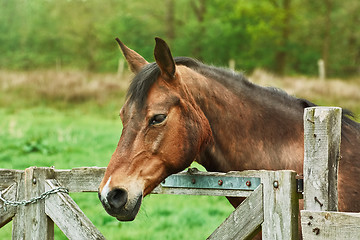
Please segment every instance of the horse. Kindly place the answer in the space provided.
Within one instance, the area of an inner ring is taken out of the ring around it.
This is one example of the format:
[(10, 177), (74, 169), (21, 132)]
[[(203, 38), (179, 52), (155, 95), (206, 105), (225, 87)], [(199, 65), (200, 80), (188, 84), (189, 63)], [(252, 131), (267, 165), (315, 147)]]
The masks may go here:
[[(157, 38), (154, 50), (155, 62), (149, 63), (139, 54), (125, 45), (117, 38), (121, 50), (131, 70), (135, 75), (129, 86), (125, 103), (120, 111), (123, 128), (119, 142), (111, 158), (98, 191), (99, 198), (107, 213), (121, 221), (133, 221), (139, 211), (143, 198), (147, 195), (168, 176), (186, 169), (194, 160), (205, 167), (207, 171), (221, 172), (251, 170), (293, 170), (301, 175), (303, 171), (304, 147), (304, 137), (303, 116), (304, 108), (315, 106), (313, 102), (291, 96), (279, 89), (259, 86), (247, 80), (243, 74), (221, 68), (207, 65), (188, 57), (173, 57), (169, 47), (164, 40)], [(338, 173), (338, 194), (340, 211), (360, 212), (360, 124), (354, 121), (351, 111), (344, 110), (342, 117), (341, 156)], [(228, 198), (233, 207), (237, 207), (243, 199), (237, 198)]]

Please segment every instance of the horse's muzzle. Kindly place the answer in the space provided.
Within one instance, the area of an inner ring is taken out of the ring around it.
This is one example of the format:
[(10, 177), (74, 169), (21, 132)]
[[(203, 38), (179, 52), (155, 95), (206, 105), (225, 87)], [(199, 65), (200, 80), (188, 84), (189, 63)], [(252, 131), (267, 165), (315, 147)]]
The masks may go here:
[(139, 211), (143, 197), (142, 194), (139, 195), (133, 199), (129, 199), (127, 190), (120, 188), (116, 188), (107, 193), (106, 197), (103, 197), (102, 194), (98, 193), (99, 198), (104, 208), (108, 214), (116, 218), (120, 221), (130, 221), (134, 220), (136, 216)]

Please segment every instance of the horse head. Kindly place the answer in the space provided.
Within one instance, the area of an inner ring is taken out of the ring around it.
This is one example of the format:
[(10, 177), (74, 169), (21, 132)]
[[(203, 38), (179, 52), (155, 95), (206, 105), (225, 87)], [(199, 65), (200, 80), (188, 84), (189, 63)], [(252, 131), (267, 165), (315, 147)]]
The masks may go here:
[(135, 76), (129, 88), (126, 101), (120, 112), (123, 128), (121, 136), (115, 151), (112, 156), (99, 189), (99, 197), (106, 211), (121, 221), (130, 221), (134, 219), (139, 211), (142, 200), (148, 194), (169, 175), (183, 170), (191, 164), (202, 150), (212, 141), (212, 134), (209, 122), (195, 101), (185, 83), (186, 78), (191, 77), (185, 67), (176, 65), (168, 46), (162, 39), (156, 38), (156, 45), (154, 51), (156, 63), (149, 63), (139, 54), (125, 46), (121, 41), (117, 39), (122, 52)]

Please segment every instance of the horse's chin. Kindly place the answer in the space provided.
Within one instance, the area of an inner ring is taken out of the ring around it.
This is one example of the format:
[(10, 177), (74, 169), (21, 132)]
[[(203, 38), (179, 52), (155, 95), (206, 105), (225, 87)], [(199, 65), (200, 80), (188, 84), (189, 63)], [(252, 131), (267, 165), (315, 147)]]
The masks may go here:
[(129, 222), (134, 220), (136, 216), (137, 215), (133, 216), (122, 216), (116, 217), (117, 220), (123, 222)]

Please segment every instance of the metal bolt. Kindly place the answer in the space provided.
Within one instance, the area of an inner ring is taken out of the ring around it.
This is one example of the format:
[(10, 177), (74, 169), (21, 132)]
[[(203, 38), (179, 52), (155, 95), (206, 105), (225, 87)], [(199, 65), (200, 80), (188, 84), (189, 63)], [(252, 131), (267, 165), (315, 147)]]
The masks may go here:
[(248, 180), (246, 183), (246, 186), (250, 187), (251, 185), (251, 181)]
[(196, 180), (194, 178), (191, 180), (192, 184), (195, 184), (196, 182)]
[(36, 184), (37, 181), (36, 178), (33, 178), (32, 181), (33, 184)]
[(273, 184), (274, 188), (278, 188), (279, 186), (279, 185), (278, 181), (274, 181)]
[(222, 180), (218, 180), (218, 185), (221, 186), (223, 185), (223, 181)]

